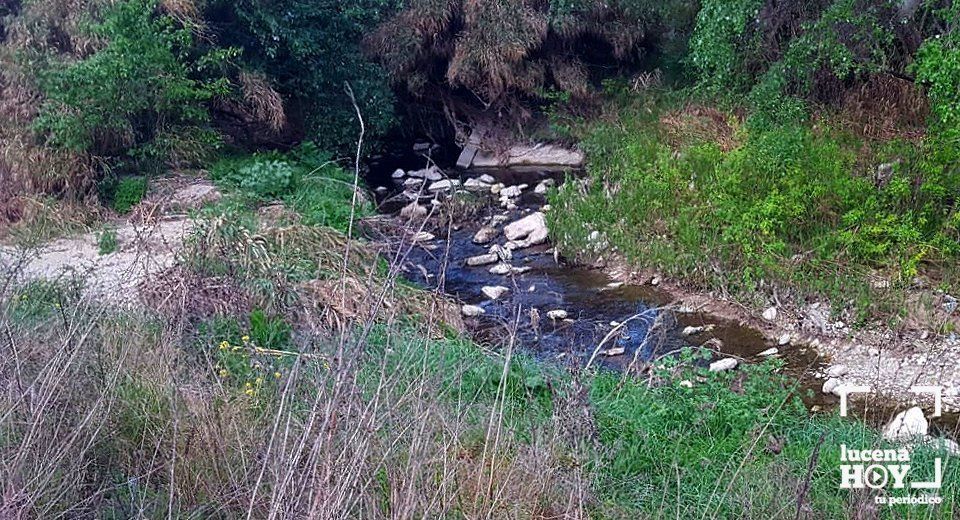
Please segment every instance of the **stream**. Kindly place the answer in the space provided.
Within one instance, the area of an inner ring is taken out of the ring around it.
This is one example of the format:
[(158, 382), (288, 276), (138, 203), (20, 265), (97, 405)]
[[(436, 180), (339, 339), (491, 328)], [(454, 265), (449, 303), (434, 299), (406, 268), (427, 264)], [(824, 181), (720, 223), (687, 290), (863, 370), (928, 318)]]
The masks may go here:
[[(394, 216), (414, 202), (430, 213), (422, 229), (429, 234), (417, 238), (402, 262), (402, 271), (408, 280), (426, 289), (436, 290), (483, 310), (481, 315), (464, 318), (476, 341), (497, 348), (512, 336), (517, 347), (542, 361), (599, 365), (609, 369), (642, 373), (659, 359), (688, 347), (708, 347), (714, 352), (712, 361), (729, 358), (745, 363), (762, 363), (773, 347), (783, 362), (782, 373), (798, 384), (798, 394), (811, 412), (834, 411), (840, 399), (820, 391), (827, 362), (812, 348), (800, 345), (778, 346), (756, 330), (716, 316), (672, 306), (672, 296), (652, 285), (625, 285), (615, 282), (601, 270), (566, 262), (548, 242), (506, 252), (499, 261), (477, 266), (467, 265), (467, 259), (490, 253), (492, 247), (505, 246), (504, 226), (545, 209), (546, 196), (534, 192), (537, 185), (546, 180), (557, 185), (579, 173), (531, 169), (523, 171), (501, 169), (461, 170), (445, 166), (453, 163), (449, 152), (436, 149), (432, 161), (442, 164), (443, 180), (494, 179), (467, 191), (460, 188), (432, 192), (427, 188), (435, 181), (409, 182), (410, 176), (394, 177), (398, 167), (406, 172), (425, 168), (426, 155), (399, 154), (377, 157), (368, 164), (367, 182), (374, 192), (380, 213)], [(881, 426), (903, 407), (895, 403), (866, 401), (851, 408), (856, 415), (875, 426)], [(507, 203), (492, 194), (489, 185), (499, 183), (507, 187), (526, 185), (521, 194)], [(934, 428), (944, 432), (957, 432), (958, 416), (948, 415), (933, 422)], [(476, 244), (473, 237), (482, 227), (496, 227), (497, 235), (490, 243)], [(494, 299), (482, 291), (485, 286), (507, 288), (503, 295)], [(500, 262), (513, 268), (509, 274), (493, 274), (489, 270)], [(549, 311), (563, 311), (564, 317), (550, 319)], [(687, 327), (704, 328), (695, 334), (683, 334)], [(404, 217), (418, 228), (425, 218), (412, 219)]]

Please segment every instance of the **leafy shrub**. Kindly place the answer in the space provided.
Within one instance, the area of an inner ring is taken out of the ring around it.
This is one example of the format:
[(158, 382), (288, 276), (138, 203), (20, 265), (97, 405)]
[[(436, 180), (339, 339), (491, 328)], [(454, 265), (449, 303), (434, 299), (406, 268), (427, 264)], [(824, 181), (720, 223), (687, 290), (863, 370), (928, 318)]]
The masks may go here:
[[(276, 198), (301, 215), (304, 224), (332, 227), (343, 232), (348, 228), (354, 197), (353, 178), (329, 160), (329, 154), (322, 152), (314, 143), (306, 143), (286, 154), (271, 152), (222, 159), (210, 169), (214, 179), (230, 187), (238, 189), (247, 196), (259, 200)], [(356, 215), (368, 214), (372, 209), (365, 197), (361, 196), (356, 199), (359, 205)]]
[[(660, 268), (693, 281), (748, 292), (757, 289), (762, 280), (784, 282), (806, 290), (849, 298), (856, 292), (871, 291), (861, 277), (867, 269), (890, 269), (902, 279), (911, 279), (923, 263), (957, 258), (959, 251), (953, 194), (960, 190), (960, 178), (955, 153), (929, 142), (900, 142), (865, 156), (862, 142), (822, 121), (816, 130), (801, 124), (746, 125), (739, 134), (740, 145), (725, 152), (713, 141), (687, 142), (674, 149), (661, 135), (657, 108), (644, 104), (624, 110), (616, 124), (595, 124), (587, 135), (584, 145), (590, 156), (591, 187), (581, 192), (564, 185), (553, 199), (558, 211), (548, 213), (560, 243), (580, 251), (590, 250), (589, 232), (603, 229), (614, 246), (644, 265)], [(880, 163), (900, 158), (887, 178), (878, 180), (874, 173)]]
[(268, 198), (277, 197), (290, 191), (294, 181), (294, 170), (289, 163), (277, 160), (265, 160), (252, 163), (242, 167), (237, 173), (239, 188), (261, 197)]
[(100, 255), (105, 255), (110, 254), (116, 251), (118, 246), (117, 236), (115, 231), (111, 229), (103, 229), (98, 236), (98, 251)]
[(147, 181), (146, 177), (126, 177), (118, 181), (112, 195), (112, 206), (115, 211), (121, 214), (127, 213), (142, 200), (146, 194), (147, 188)]
[(216, 73), (214, 65), (234, 52), (230, 50), (218, 50), (199, 56), (193, 54), (194, 39), (191, 31), (172, 16), (159, 12), (157, 0), (125, 0), (103, 10), (101, 18), (90, 24), (88, 37), (104, 42), (102, 49), (75, 61), (52, 56), (47, 68), (38, 72), (39, 84), (46, 99), (33, 125), (49, 144), (62, 148), (114, 158), (119, 165), (162, 163), (182, 146), (205, 146), (216, 142), (215, 134), (207, 128), (209, 117), (205, 103), (215, 95), (227, 93), (227, 80)]
[(744, 65), (744, 55), (750, 44), (747, 32), (750, 22), (758, 16), (763, 0), (738, 0), (733, 2), (724, 0), (704, 0), (698, 13), (694, 31), (691, 36), (689, 61), (697, 73), (699, 80), (714, 94), (720, 94), (726, 90), (741, 91), (749, 84), (751, 78), (746, 72)]
[[(956, 29), (926, 40), (919, 48), (913, 68), (919, 82), (927, 85), (932, 111), (936, 119), (934, 128), (943, 134), (945, 141), (944, 146), (960, 147), (960, 33)], [(955, 27), (960, 21), (960, 5), (953, 5), (942, 10), (942, 17)]]
[(345, 83), (349, 83), (362, 110), (369, 137), (385, 133), (394, 123), (393, 97), (384, 71), (361, 54), (360, 43), (362, 38), (395, 4), (390, 0), (365, 0), (346, 3), (333, 0), (282, 0), (271, 2), (219, 0), (213, 3), (210, 16), (220, 21), (220, 41), (244, 49), (243, 60), (250, 68), (264, 72), (273, 80), (289, 105), (288, 110), (306, 123), (307, 139), (318, 142), (326, 149), (344, 152), (355, 146), (359, 130), (355, 110), (344, 88)]

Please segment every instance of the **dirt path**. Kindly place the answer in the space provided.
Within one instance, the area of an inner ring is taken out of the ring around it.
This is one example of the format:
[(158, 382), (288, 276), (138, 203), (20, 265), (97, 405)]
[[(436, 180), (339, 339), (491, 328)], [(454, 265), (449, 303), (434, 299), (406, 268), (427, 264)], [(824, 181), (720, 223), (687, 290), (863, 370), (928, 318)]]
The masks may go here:
[(6, 273), (17, 273), (17, 279), (22, 282), (35, 279), (60, 280), (81, 280), (86, 294), (92, 297), (109, 299), (117, 303), (135, 302), (139, 295), (138, 286), (143, 280), (173, 265), (176, 255), (192, 226), (188, 217), (178, 216), (147, 225), (125, 224), (115, 229), (117, 244), (116, 252), (100, 255), (99, 233), (92, 232), (73, 237), (58, 239), (37, 248), (25, 249), (13, 246), (0, 247), (0, 270)]
[(57, 239), (37, 247), (25, 248), (12, 245), (0, 245), (0, 274), (7, 276), (13, 274), (19, 283), (37, 279), (80, 281), (86, 296), (104, 299), (116, 304), (133, 304), (139, 300), (139, 288), (143, 281), (174, 265), (185, 240), (193, 228), (193, 222), (186, 212), (219, 197), (219, 192), (208, 182), (200, 179), (172, 177), (157, 182), (148, 195), (134, 211), (135, 216), (149, 215), (150, 218), (134, 218), (104, 223), (106, 228), (112, 230), (116, 237), (116, 249), (103, 255), (100, 250), (100, 232), (93, 232)]

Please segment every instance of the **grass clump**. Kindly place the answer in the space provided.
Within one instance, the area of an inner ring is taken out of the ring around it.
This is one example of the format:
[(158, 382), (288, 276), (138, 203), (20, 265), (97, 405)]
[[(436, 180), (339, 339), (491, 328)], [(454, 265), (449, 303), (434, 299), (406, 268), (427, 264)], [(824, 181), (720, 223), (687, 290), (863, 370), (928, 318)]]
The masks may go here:
[(357, 211), (351, 213), (351, 203), (355, 195), (353, 177), (343, 170), (324, 153), (308, 142), (289, 153), (269, 152), (254, 155), (222, 159), (211, 168), (211, 176), (221, 184), (236, 191), (251, 204), (278, 201), (297, 213), (306, 225), (331, 227), (342, 232), (348, 229), (351, 215), (358, 217), (369, 214), (373, 209), (365, 197), (358, 189), (356, 193)]
[(108, 228), (101, 231), (98, 236), (98, 251), (99, 255), (106, 255), (117, 251), (118, 247), (118, 241), (116, 231)]
[(101, 181), (100, 186), (101, 196), (105, 198), (105, 202), (115, 211), (120, 214), (125, 214), (130, 212), (133, 207), (140, 203), (146, 194), (148, 185), (146, 176), (131, 176), (120, 178), (109, 178)]

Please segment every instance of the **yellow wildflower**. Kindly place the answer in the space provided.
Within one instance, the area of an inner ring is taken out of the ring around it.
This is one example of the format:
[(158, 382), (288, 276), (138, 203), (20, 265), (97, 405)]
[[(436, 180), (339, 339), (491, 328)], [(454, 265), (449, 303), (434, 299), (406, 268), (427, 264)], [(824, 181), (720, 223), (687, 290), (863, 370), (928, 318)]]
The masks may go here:
[(241, 338), (244, 343), (246, 343), (250, 341), (250, 337), (247, 335), (245, 335)]
[(226, 378), (229, 374), (229, 372), (225, 369), (221, 369), (219, 372), (220, 377)]
[(242, 349), (242, 347), (240, 346), (233, 346), (232, 349), (232, 351), (238, 351)]
[(257, 379), (256, 377), (255, 384), (258, 386), (262, 385), (263, 381), (263, 379), (262, 377), (258, 377)]
[(282, 375), (278, 370), (277, 372), (273, 372), (275, 373), (273, 374), (276, 379), (280, 379)]
[(255, 391), (251, 388), (249, 388), (245, 390), (245, 394), (249, 396), (253, 396), (255, 393)]
[(226, 350), (230, 346), (228, 342), (226, 341), (222, 341), (219, 345), (220, 350)]

